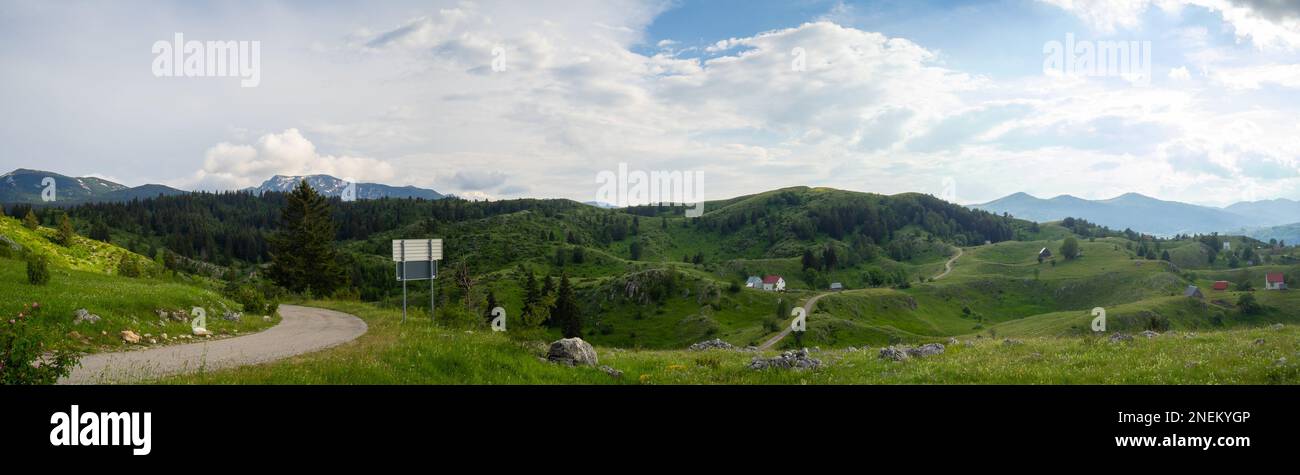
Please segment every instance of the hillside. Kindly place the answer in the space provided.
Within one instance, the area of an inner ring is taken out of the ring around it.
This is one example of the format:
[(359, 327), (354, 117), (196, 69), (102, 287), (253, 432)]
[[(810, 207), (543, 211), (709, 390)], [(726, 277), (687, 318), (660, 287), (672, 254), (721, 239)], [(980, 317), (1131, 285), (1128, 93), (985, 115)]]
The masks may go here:
[(21, 203), (38, 204), (47, 203), (42, 196), (43, 191), (47, 189), (48, 180), (53, 179), (53, 195), (54, 201), (48, 204), (59, 204), (110, 201), (128, 201), (132, 199), (150, 198), (162, 195), (173, 195), (182, 194), (187, 192), (162, 185), (150, 184), (134, 187), (130, 187), (95, 177), (71, 177), (47, 171), (24, 169), (18, 169), (0, 176), (0, 203)]
[[(275, 321), (263, 321), (260, 315), (250, 315), (235, 323), (221, 318), (227, 311), (240, 312), (241, 306), (218, 292), (214, 282), (195, 277), (166, 275), (153, 261), (115, 246), (78, 236), (68, 248), (48, 241), (55, 231), (44, 227), (34, 231), (25, 228), (14, 218), (0, 216), (0, 315), (14, 316), (21, 312), (32, 313), (31, 304), (37, 304), (33, 326), (46, 342), (68, 344), (86, 351), (121, 349), (126, 345), (120, 335), (122, 330), (131, 330), (142, 336), (141, 346), (185, 342), (181, 337), (190, 333), (189, 323), (176, 319), (159, 317), (157, 311), (188, 312), (195, 307), (207, 309), (208, 328), (220, 336), (252, 332), (271, 325)], [(37, 252), (49, 258), (51, 278), (47, 285), (30, 285), (22, 256), (29, 252)], [(145, 276), (129, 277), (117, 275), (117, 264), (124, 258), (136, 261)], [(73, 323), (78, 308), (101, 317), (97, 322)]]

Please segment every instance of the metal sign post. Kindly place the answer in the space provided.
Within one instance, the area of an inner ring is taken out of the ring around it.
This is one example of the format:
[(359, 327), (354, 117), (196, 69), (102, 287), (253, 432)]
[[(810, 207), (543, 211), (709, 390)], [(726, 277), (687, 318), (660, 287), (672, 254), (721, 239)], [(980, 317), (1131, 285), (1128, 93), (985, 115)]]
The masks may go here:
[(411, 280), (430, 280), (431, 322), (434, 317), (436, 288), (433, 281), (436, 277), (437, 271), (437, 261), (441, 260), (442, 254), (442, 239), (412, 239), (410, 240), (393, 240), (393, 260), (396, 266), (396, 278), (402, 282), (403, 288), (403, 323), (407, 317), (407, 288), (406, 281)]

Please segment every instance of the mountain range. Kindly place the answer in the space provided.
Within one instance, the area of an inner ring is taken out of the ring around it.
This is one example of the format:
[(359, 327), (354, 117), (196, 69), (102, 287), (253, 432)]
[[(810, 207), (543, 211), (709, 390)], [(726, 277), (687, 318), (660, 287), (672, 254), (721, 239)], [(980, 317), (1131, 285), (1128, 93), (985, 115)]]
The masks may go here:
[[(300, 182), (304, 180), (318, 192), (329, 197), (340, 196), (348, 185), (347, 181), (328, 175), (316, 174), (318, 175), (294, 176), (276, 175), (257, 186), (246, 190), (259, 194), (270, 191), (279, 192), (289, 192)], [(356, 199), (402, 198), (420, 198), (430, 200), (440, 199), (447, 196), (434, 190), (408, 186), (398, 187), (374, 183), (356, 183)]]
[[(185, 194), (190, 192), (159, 184), (152, 184), (130, 187), (97, 177), (71, 177), (47, 171), (28, 169), (18, 169), (0, 176), (0, 203), (43, 203), (42, 193), (47, 187), (47, 178), (53, 179), (55, 204), (72, 204), (92, 202), (117, 202), (156, 197)], [(257, 194), (268, 191), (287, 192), (304, 179), (317, 191), (328, 196), (339, 196), (347, 186), (347, 181), (326, 175), (289, 176), (275, 175), (258, 186), (244, 189)], [(356, 183), (357, 199), (407, 198), (439, 199), (447, 196), (433, 190), (408, 186), (401, 187), (372, 183)]]
[(1067, 195), (1044, 199), (1024, 193), (1016, 193), (996, 200), (971, 207), (1001, 214), (1006, 213), (1019, 218), (1040, 222), (1054, 221), (1069, 217), (1080, 218), (1118, 230), (1127, 229), (1158, 235), (1170, 235), (1186, 233), (1244, 233), (1253, 237), (1255, 233), (1263, 233), (1275, 226), (1289, 225), (1300, 222), (1300, 202), (1282, 199), (1236, 203), (1223, 209), (1157, 199), (1136, 193), (1129, 193), (1104, 200), (1089, 200)]

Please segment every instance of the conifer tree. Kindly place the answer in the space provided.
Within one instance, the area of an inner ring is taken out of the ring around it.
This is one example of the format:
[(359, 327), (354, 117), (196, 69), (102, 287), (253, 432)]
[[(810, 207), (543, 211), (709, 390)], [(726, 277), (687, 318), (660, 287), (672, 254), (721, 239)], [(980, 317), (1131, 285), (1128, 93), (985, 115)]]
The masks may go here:
[(309, 292), (318, 296), (328, 296), (343, 283), (344, 274), (337, 261), (337, 250), (334, 243), (335, 227), (328, 201), (303, 180), (297, 187), (286, 196), (286, 204), (282, 211), (280, 227), (269, 240), (271, 257), (270, 277), (279, 285), (293, 292)]

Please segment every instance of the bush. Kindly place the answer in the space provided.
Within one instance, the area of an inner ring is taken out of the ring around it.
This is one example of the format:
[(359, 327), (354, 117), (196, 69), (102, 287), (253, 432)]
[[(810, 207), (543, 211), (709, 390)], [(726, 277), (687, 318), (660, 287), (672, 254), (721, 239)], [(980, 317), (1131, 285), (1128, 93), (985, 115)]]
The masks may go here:
[(30, 253), (27, 258), (27, 274), (29, 283), (33, 285), (44, 285), (49, 283), (50, 279), (50, 275), (47, 258), (40, 254), (36, 253)]
[(1256, 298), (1253, 294), (1247, 293), (1241, 295), (1238, 300), (1236, 305), (1244, 315), (1256, 315), (1262, 313), (1264, 309), (1262, 305), (1258, 303)]
[(19, 313), (17, 317), (0, 323), (0, 385), (35, 384), (54, 384), (62, 377), (68, 375), (79, 360), (79, 354), (60, 348), (51, 350), (35, 336), (28, 332), (27, 324), (29, 319), (40, 310), (39, 304), (24, 305), (24, 311)]
[(117, 272), (119, 276), (134, 278), (140, 277), (143, 273), (140, 264), (129, 254), (124, 253), (118, 263), (117, 268)]

